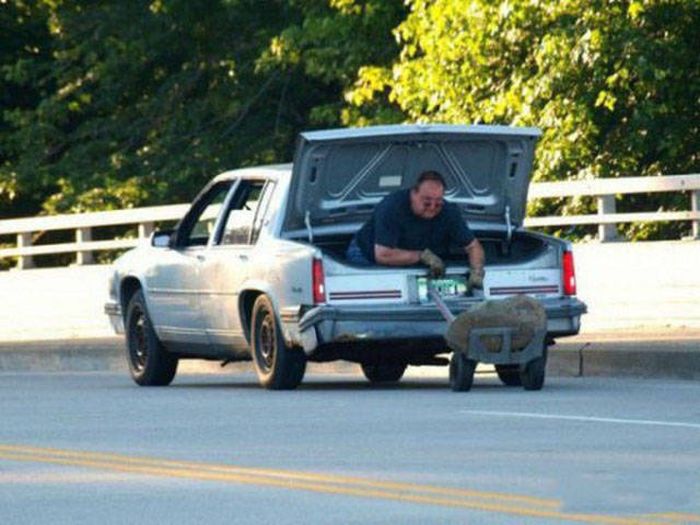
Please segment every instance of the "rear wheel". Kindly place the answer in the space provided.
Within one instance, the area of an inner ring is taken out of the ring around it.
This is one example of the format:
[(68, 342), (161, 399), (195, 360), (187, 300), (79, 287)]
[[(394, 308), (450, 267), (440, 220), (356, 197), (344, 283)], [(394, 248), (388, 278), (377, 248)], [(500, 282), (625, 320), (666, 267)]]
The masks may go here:
[(306, 364), (306, 357), (303, 351), (299, 348), (288, 347), (285, 343), (270, 300), (266, 295), (260, 295), (254, 303), (251, 324), (251, 334), (253, 359), (260, 384), (267, 389), (277, 390), (294, 389), (301, 383), (305, 372)]
[(449, 372), (450, 387), (453, 391), (458, 392), (469, 391), (472, 387), (475, 370), (477, 365), (476, 361), (469, 359), (463, 354), (459, 352), (454, 352), (450, 361)]
[(371, 363), (362, 363), (361, 366), (363, 372), (366, 378), (372, 383), (379, 383), (396, 382), (401, 379), (407, 367), (407, 363), (381, 363), (377, 364)]
[(498, 376), (504, 385), (509, 386), (522, 386), (519, 367), (518, 365), (494, 365)]
[(168, 352), (157, 337), (146, 308), (143, 292), (139, 290), (132, 297), (128, 304), (126, 318), (126, 335), (127, 359), (131, 375), (134, 381), (141, 386), (165, 386), (171, 383), (176, 373), (179, 358)]
[(545, 344), (542, 356), (532, 360), (520, 369), (520, 379), (525, 390), (535, 391), (543, 388), (545, 379), (547, 356), (547, 348)]

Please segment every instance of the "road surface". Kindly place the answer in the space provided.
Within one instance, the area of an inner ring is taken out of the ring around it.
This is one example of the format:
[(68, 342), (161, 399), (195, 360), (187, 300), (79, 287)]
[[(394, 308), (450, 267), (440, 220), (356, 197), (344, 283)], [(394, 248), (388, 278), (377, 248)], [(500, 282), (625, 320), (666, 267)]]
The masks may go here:
[(700, 386), (699, 382), (598, 378), (550, 378), (541, 393), (503, 387), (494, 376), (478, 377), (471, 393), (451, 393), (444, 378), (409, 378), (395, 387), (370, 387), (361, 377), (311, 374), (296, 392), (271, 392), (260, 389), (252, 373), (237, 372), (179, 376), (169, 388), (138, 388), (124, 373), (96, 372), (55, 374), (0, 373), (0, 524), (146, 523), (275, 524), (320, 523), (700, 523)]

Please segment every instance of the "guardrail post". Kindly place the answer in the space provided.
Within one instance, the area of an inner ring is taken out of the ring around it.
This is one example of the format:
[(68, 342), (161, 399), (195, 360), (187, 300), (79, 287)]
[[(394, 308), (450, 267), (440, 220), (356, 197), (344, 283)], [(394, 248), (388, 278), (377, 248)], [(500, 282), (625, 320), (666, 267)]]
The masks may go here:
[[(615, 195), (599, 195), (597, 198), (597, 215), (609, 215), (616, 214)], [(600, 242), (605, 242), (614, 241), (618, 239), (616, 227), (616, 224), (598, 224), (598, 234)]]
[[(32, 247), (32, 237), (31, 232), (22, 232), (17, 234), (17, 248)], [(35, 267), (34, 262), (32, 256), (19, 256), (16, 268), (20, 270), (27, 269)]]
[[(691, 210), (694, 212), (700, 212), (700, 190), (695, 190), (691, 192)], [(700, 240), (700, 220), (693, 220), (692, 223), (692, 239), (696, 240)]]
[(138, 237), (142, 239), (148, 239), (154, 231), (154, 222), (147, 222), (138, 224)]
[[(90, 242), (92, 239), (91, 228), (88, 227), (84, 228), (78, 228), (76, 231), (76, 241), (78, 245)], [(93, 255), (91, 251), (77, 251), (76, 264), (80, 266), (80, 265), (91, 264), (94, 262)]]

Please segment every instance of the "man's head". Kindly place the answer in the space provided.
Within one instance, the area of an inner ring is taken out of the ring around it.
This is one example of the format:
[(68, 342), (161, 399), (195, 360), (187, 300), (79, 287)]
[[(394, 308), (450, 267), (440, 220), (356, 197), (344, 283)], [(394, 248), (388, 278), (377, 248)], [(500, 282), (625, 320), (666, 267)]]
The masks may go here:
[(410, 193), (411, 208), (414, 214), (423, 219), (432, 219), (438, 215), (442, 209), (444, 202), (445, 181), (441, 174), (435, 171), (424, 171), (418, 178)]

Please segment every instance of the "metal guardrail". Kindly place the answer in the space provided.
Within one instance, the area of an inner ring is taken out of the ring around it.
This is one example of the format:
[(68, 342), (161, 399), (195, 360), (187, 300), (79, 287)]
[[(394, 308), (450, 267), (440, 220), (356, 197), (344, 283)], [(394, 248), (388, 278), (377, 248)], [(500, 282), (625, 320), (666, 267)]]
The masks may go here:
[[(35, 267), (31, 256), (53, 254), (76, 253), (76, 265), (93, 264), (93, 251), (128, 249), (149, 238), (157, 222), (179, 220), (189, 208), (189, 204), (178, 204), (111, 211), (4, 220), (0, 222), (0, 235), (16, 234), (16, 247), (0, 249), (0, 258), (9, 257), (18, 257), (16, 269), (26, 269)], [(92, 229), (97, 227), (133, 225), (138, 225), (136, 238), (117, 239), (92, 241)], [(57, 244), (33, 245), (33, 234), (38, 232), (75, 230), (75, 242)]]
[[(597, 214), (559, 217), (534, 217), (525, 219), (525, 225), (531, 227), (598, 224), (598, 239), (602, 242), (618, 240), (615, 225), (619, 223), (640, 222), (692, 221), (692, 239), (700, 240), (700, 173), (686, 175), (667, 175), (655, 177), (628, 177), (613, 179), (598, 179), (582, 181), (535, 183), (530, 186), (528, 195), (529, 199), (583, 196), (592, 196), (596, 198)], [(616, 213), (616, 195), (663, 192), (686, 192), (690, 192), (690, 211), (664, 211), (629, 213)]]
[[(597, 224), (599, 241), (617, 240), (615, 225), (619, 223), (636, 222), (692, 221), (692, 239), (700, 240), (700, 174), (651, 177), (634, 177), (565, 182), (532, 183), (529, 190), (529, 199), (592, 196), (596, 198), (598, 214), (570, 216), (534, 217), (525, 219), (525, 227), (536, 227)], [(16, 235), (16, 247), (0, 248), (0, 258), (18, 257), (16, 269), (25, 269), (34, 267), (32, 256), (52, 254), (76, 253), (76, 264), (81, 265), (94, 263), (93, 252), (131, 248), (149, 237), (157, 222), (179, 220), (189, 208), (188, 204), (171, 205), (79, 214), (0, 220), (0, 236)], [(618, 195), (655, 192), (690, 192), (690, 211), (665, 211), (630, 213), (616, 213), (616, 199)], [(92, 229), (97, 227), (134, 225), (138, 226), (137, 237), (106, 240), (92, 240)], [(75, 230), (75, 241), (70, 243), (33, 245), (33, 237), (36, 233), (56, 230)]]

